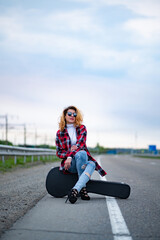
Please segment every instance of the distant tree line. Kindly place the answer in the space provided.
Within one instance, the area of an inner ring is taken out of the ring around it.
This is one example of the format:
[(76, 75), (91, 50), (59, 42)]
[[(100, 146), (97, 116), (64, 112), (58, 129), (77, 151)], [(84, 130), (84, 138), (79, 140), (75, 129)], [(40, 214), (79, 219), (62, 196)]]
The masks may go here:
[[(34, 145), (27, 145), (29, 144), (23, 145), (21, 144), (17, 146), (21, 147), (25, 147), (36, 148), (43, 148), (56, 149), (56, 147), (55, 146), (51, 146), (46, 144)], [(14, 146), (16, 145), (13, 145), (13, 143), (9, 141), (1, 140), (0, 139), (0, 144), (2, 145), (6, 145)]]
[(101, 144), (97, 143), (96, 147), (92, 148), (89, 148), (90, 152), (91, 152), (95, 154), (129, 154), (133, 151), (132, 150), (131, 148), (109, 148), (101, 146), (99, 145)]
[(0, 140), (0, 144), (3, 145), (9, 145), (13, 146), (12, 142), (4, 140)]

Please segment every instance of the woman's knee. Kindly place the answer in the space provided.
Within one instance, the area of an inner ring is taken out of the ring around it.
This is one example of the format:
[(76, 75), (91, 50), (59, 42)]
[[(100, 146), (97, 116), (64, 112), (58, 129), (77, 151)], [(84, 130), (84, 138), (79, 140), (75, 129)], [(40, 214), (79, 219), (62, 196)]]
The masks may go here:
[(90, 178), (91, 178), (91, 176), (93, 173), (96, 167), (96, 166), (95, 162), (91, 161), (90, 160), (87, 164), (87, 166), (85, 170), (85, 174)]
[(83, 150), (80, 151), (75, 154), (75, 158), (78, 159), (83, 159), (88, 160), (87, 152)]
[(95, 170), (96, 166), (95, 162), (91, 161), (89, 161), (89, 163), (94, 170)]
[(88, 157), (86, 151), (80, 150), (82, 151), (80, 151), (75, 155), (76, 163), (77, 168), (79, 168), (83, 170), (84, 170), (86, 166), (88, 161)]

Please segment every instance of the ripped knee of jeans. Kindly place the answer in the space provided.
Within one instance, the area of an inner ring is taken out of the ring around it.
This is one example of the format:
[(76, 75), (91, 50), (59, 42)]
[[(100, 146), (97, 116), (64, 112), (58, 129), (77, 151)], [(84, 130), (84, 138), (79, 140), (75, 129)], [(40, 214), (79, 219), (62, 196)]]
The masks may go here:
[(85, 169), (86, 168), (86, 164), (85, 164), (81, 166), (81, 169)]
[(87, 172), (85, 172), (86, 175), (90, 178), (91, 178), (91, 175)]
[(95, 170), (96, 166), (95, 162), (91, 161), (88, 163), (92, 164), (92, 165), (94, 168)]

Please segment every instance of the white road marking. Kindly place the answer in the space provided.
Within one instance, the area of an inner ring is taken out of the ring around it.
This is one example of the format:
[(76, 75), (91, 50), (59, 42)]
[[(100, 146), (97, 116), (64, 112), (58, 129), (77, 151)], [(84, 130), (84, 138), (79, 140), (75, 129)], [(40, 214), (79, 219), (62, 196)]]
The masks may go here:
[[(106, 196), (106, 204), (108, 209), (110, 220), (112, 231), (114, 238), (114, 240), (132, 240), (132, 238), (131, 236), (128, 228), (122, 214), (117, 202), (115, 198)], [(107, 181), (105, 175), (104, 177), (100, 177), (102, 181)], [(97, 161), (101, 166), (100, 158), (100, 156)]]
[(154, 162), (150, 162), (150, 165), (158, 165)]

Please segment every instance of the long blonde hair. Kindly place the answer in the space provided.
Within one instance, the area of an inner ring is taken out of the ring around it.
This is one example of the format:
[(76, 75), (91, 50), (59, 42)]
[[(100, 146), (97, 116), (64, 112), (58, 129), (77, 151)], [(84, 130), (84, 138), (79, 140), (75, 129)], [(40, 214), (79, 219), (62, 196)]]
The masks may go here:
[(80, 127), (83, 121), (83, 117), (82, 114), (79, 109), (74, 106), (68, 106), (68, 107), (64, 109), (60, 118), (59, 127), (60, 130), (63, 131), (66, 125), (66, 122), (65, 117), (67, 113), (67, 112), (69, 109), (73, 109), (77, 114), (74, 125), (75, 127), (79, 126)]

